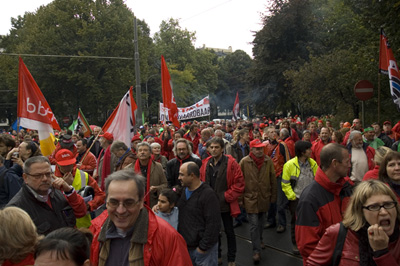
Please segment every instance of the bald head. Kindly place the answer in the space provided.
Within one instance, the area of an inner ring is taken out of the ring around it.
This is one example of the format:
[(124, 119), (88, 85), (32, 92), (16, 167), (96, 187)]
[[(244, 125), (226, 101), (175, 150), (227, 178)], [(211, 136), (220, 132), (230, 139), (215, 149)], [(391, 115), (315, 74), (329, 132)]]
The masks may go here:
[(348, 150), (342, 145), (334, 143), (332, 143), (325, 145), (322, 149), (320, 155), (320, 162), (321, 160), (320, 166), (323, 171), (327, 170), (331, 165), (334, 159), (341, 162), (344, 158), (343, 157), (343, 150), (346, 151)]
[(200, 170), (197, 164), (193, 162), (187, 162), (181, 165), (183, 166), (180, 167), (185, 167), (187, 172), (187, 176), (188, 175), (190, 176), (192, 173), (195, 177), (200, 178)]

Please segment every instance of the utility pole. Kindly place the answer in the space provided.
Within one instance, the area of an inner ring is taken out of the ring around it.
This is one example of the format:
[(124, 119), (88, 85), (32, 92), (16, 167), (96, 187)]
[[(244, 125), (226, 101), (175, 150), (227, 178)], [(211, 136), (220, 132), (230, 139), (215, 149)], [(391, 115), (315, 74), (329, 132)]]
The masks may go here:
[(134, 20), (134, 44), (135, 54), (134, 52), (135, 68), (136, 88), (136, 102), (137, 106), (136, 123), (135, 127), (137, 128), (142, 125), (143, 125), (142, 116), (142, 102), (141, 95), (140, 74), (139, 54), (138, 45), (137, 23), (136, 17), (135, 15)]

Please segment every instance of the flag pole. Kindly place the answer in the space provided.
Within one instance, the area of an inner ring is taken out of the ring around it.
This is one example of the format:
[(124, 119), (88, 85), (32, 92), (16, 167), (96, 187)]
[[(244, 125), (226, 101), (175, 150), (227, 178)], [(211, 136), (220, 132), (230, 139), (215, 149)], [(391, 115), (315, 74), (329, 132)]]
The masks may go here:
[(381, 85), (380, 78), (381, 76), (379, 72), (378, 73), (378, 106), (377, 104), (378, 108), (378, 125), (380, 122), (380, 99)]
[(101, 133), (101, 131), (100, 131), (95, 138), (92, 143), (90, 147), (88, 148), (87, 149), (87, 150), (82, 158), (79, 162), (83, 162), (85, 158), (88, 154), (90, 151), (90, 150), (93, 146), (97, 140), (99, 136)]

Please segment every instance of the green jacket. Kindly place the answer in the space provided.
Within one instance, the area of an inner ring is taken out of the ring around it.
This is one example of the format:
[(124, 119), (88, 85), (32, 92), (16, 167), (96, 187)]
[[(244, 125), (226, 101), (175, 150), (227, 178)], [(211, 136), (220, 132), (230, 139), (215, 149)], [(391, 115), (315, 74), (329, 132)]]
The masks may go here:
[[(298, 158), (297, 156), (292, 159), (288, 161), (284, 164), (282, 175), (282, 189), (286, 196), (289, 200), (295, 200), (296, 196), (291, 185), (291, 182), (297, 182), (297, 180), (300, 174), (300, 167), (298, 162)], [(316, 161), (311, 158), (308, 159), (309, 162), (314, 175), (314, 177), (318, 168)]]

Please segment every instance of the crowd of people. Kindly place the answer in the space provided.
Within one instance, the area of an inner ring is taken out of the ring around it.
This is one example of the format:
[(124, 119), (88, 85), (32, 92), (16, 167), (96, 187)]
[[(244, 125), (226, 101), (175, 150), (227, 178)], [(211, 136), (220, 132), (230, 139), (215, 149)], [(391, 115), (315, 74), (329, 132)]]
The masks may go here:
[(281, 119), (255, 119), (251, 121), (186, 122), (179, 129), (172, 125), (155, 124), (141, 126), (129, 144), (122, 142), (116, 136), (97, 127), (93, 128), (91, 137), (85, 138), (82, 132), (56, 131), (56, 149), (49, 157), (42, 156), (38, 136), (35, 131), (0, 133), (0, 265), (30, 265), (43, 263), (67, 261), (75, 265), (222, 265), (221, 237), (226, 236), (228, 266), (236, 265), (237, 246), (234, 228), (248, 222), (253, 255), (248, 262), (256, 264), (266, 255), (262, 231), (276, 229), (277, 237), (287, 229), (286, 220), (290, 218), (290, 234), (293, 254), (302, 256), (304, 265), (400, 265), (399, 219), (400, 179), (400, 122), (393, 127), (391, 122), (375, 123), (363, 128), (360, 119), (354, 119), (351, 123), (343, 121), (335, 127), (330, 120), (311, 117), (302, 122), (298, 116)]

